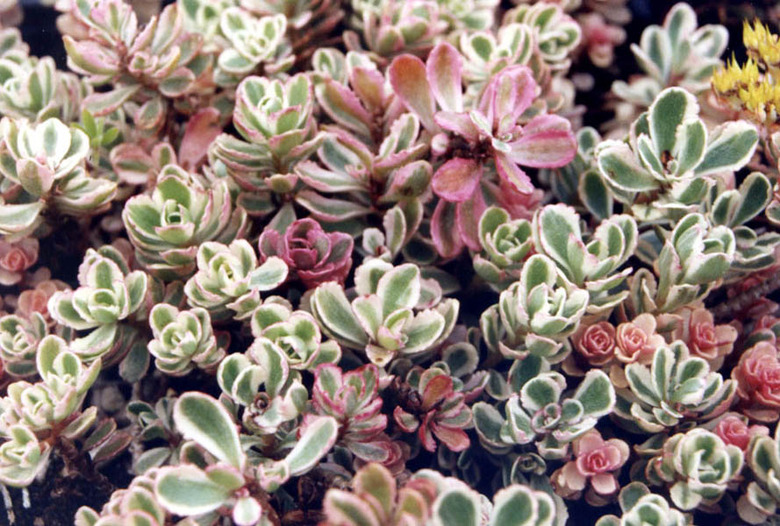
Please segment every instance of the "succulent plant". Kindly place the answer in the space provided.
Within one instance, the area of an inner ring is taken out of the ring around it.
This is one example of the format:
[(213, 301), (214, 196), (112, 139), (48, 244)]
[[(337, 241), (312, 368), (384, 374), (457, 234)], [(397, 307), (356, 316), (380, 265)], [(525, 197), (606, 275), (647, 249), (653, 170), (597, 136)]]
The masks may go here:
[(682, 419), (689, 418), (704, 420), (714, 418), (728, 409), (736, 392), (736, 384), (731, 380), (724, 380), (721, 374), (710, 370), (708, 363), (703, 358), (691, 357), (687, 346), (681, 341), (676, 341), (670, 345), (658, 348), (654, 353), (650, 367), (639, 363), (632, 363), (626, 366), (625, 373), (629, 390), (619, 393), (623, 401), (617, 405), (615, 415), (646, 432), (654, 433), (675, 427)]
[(264, 258), (279, 256), (302, 282), (308, 288), (314, 288), (323, 282), (334, 281), (343, 284), (352, 265), (351, 255), (354, 242), (349, 235), (340, 232), (328, 233), (324, 232), (320, 224), (311, 219), (299, 219), (289, 225), (283, 234), (273, 229), (266, 229), (261, 236), (259, 242), (260, 255)]
[(526, 260), (521, 270), (520, 279), (501, 294), (498, 303), (485, 311), (481, 318), (481, 326), (488, 346), (509, 358), (522, 358), (529, 353), (538, 355), (554, 361), (561, 361), (565, 356), (564, 339), (575, 331), (588, 305), (588, 292), (566, 284), (552, 259), (540, 254), (535, 254)]
[(505, 406), (506, 419), (502, 417), (498, 410), (482, 401), (474, 405), (474, 422), (482, 443), (488, 447), (501, 449), (514, 444), (524, 445), (536, 441), (536, 447), (543, 457), (553, 459), (564, 458), (568, 451), (570, 443), (593, 428), (600, 417), (610, 413), (615, 405), (615, 391), (608, 377), (601, 370), (591, 370), (571, 397), (562, 398), (567, 385), (564, 376), (556, 372), (544, 372), (524, 383), (519, 392), (512, 394)]
[(341, 349), (338, 343), (333, 340), (322, 341), (322, 333), (314, 318), (307, 311), (293, 311), (289, 304), (276, 298), (270, 297), (252, 312), (251, 325), (252, 333), (255, 338), (265, 338), (276, 344), (284, 353), (290, 367), (297, 370), (311, 370), (320, 364), (327, 363), (337, 363), (341, 355)]
[(387, 463), (392, 457), (394, 443), (384, 434), (388, 420), (387, 416), (381, 413), (383, 402), (379, 394), (380, 374), (378, 368), (372, 364), (344, 373), (334, 364), (324, 364), (317, 367), (312, 392), (312, 403), (316, 414), (333, 416), (339, 423), (339, 444), (344, 446), (357, 457), (367, 462)]
[(355, 279), (357, 297), (350, 303), (342, 287), (332, 281), (316, 288), (311, 298), (312, 313), (326, 333), (348, 348), (364, 351), (372, 363), (384, 367), (397, 356), (413, 356), (427, 351), (444, 341), (453, 329), (459, 306), (457, 300), (441, 298), (441, 289), (423, 280), (418, 267), (413, 264), (404, 264), (396, 267), (379, 259), (366, 261), (356, 270)]
[[(597, 147), (597, 163), (601, 174), (610, 187), (616, 199), (630, 206), (634, 215), (649, 220), (664, 218), (676, 220), (687, 212), (696, 212), (712, 183), (712, 174), (738, 170), (748, 162), (757, 145), (758, 134), (754, 126), (744, 121), (728, 122), (709, 132), (699, 115), (699, 106), (694, 95), (681, 88), (667, 88), (656, 97), (646, 113), (642, 114), (632, 125), (631, 137), (628, 141), (606, 140)], [(640, 196), (659, 191), (663, 197), (646, 205)]]
[(655, 526), (685, 526), (693, 523), (691, 519), (678, 510), (671, 507), (665, 498), (652, 492), (643, 484), (639, 482), (632, 482), (622, 489), (619, 496), (619, 501), (623, 514), (619, 517), (612, 515), (605, 515), (597, 521), (597, 526), (637, 526), (647, 524)]
[(149, 352), (155, 357), (155, 364), (158, 369), (172, 375), (183, 375), (196, 367), (206, 370), (214, 370), (225, 355), (225, 351), (218, 343), (212, 329), (210, 316), (205, 309), (195, 308), (189, 311), (179, 311), (176, 307), (166, 304), (158, 304), (150, 312), (149, 319), (154, 338), (148, 345)]
[(207, 241), (231, 242), (243, 232), (246, 220), (246, 213), (241, 207), (233, 207), (227, 184), (223, 181), (210, 182), (175, 165), (166, 165), (160, 172), (156, 186), (151, 196), (139, 195), (129, 199), (123, 213), (122, 218), (130, 238), (136, 249), (136, 258), (153, 274), (168, 280), (179, 279), (190, 276), (195, 269), (197, 252), (200, 245)]
[(282, 283), (287, 278), (288, 266), (278, 257), (270, 257), (261, 265), (257, 267), (257, 256), (249, 243), (244, 239), (234, 240), (230, 245), (213, 242), (201, 243), (197, 253), (197, 272), (185, 283), (185, 292), (190, 306), (204, 308), (216, 319), (223, 319), (230, 315), (231, 310), (238, 316), (247, 316), (260, 304), (259, 292), (273, 289)]
[(617, 439), (604, 440), (598, 431), (593, 429), (584, 434), (573, 442), (572, 448), (575, 459), (568, 462), (551, 476), (551, 480), (555, 485), (559, 494), (567, 498), (577, 498), (587, 487), (586, 498), (589, 503), (596, 506), (606, 503), (608, 498), (617, 493), (620, 487), (616, 478), (616, 474), (629, 458), (629, 446), (621, 440)]
[(780, 504), (780, 494), (778, 482), (778, 473), (780, 473), (780, 436), (776, 430), (774, 439), (767, 436), (759, 437), (752, 444), (744, 459), (754, 475), (754, 480), (750, 482), (745, 493), (741, 495), (737, 503), (737, 508), (741, 519), (751, 524), (762, 524), (776, 515), (777, 508)]
[(110, 353), (119, 339), (121, 323), (134, 313), (139, 310), (146, 296), (149, 283), (149, 276), (144, 271), (130, 271), (120, 253), (104, 247), (101, 251), (88, 250), (79, 269), (79, 288), (73, 291), (60, 291), (53, 294), (48, 303), (48, 309), (54, 319), (66, 326), (79, 331), (92, 330), (89, 334), (72, 341), (71, 348), (85, 360), (90, 362)]
[(741, 471), (744, 461), (743, 453), (737, 446), (727, 445), (715, 434), (703, 429), (694, 429), (684, 434), (676, 434), (664, 442), (662, 456), (651, 459), (647, 467), (648, 477), (652, 480), (658, 479), (671, 485), (670, 496), (673, 503), (682, 510), (691, 510), (703, 505), (717, 502), (722, 496), (727, 488), (728, 483), (735, 480)]
[(454, 381), (447, 370), (432, 367), (423, 371), (412, 369), (409, 373), (406, 380), (411, 390), (404, 398), (409, 399), (394, 408), (393, 417), (400, 429), (407, 433), (417, 432), (418, 436), (423, 448), (431, 452), (437, 449), (437, 440), (445, 445), (448, 450), (459, 452), (469, 447), (470, 440), (464, 429), (471, 427), (472, 417), (470, 408), (466, 405), (464, 394), (456, 391)]
[(613, 84), (612, 91), (621, 98), (641, 108), (647, 108), (662, 89), (678, 84), (695, 95), (709, 88), (709, 78), (721, 64), (720, 56), (727, 48), (729, 36), (725, 27), (718, 25), (706, 25), (699, 27), (695, 11), (687, 4), (683, 2), (674, 5), (667, 14), (662, 26), (652, 25), (643, 30), (639, 45), (632, 44), (631, 49), (634, 54), (638, 64), (645, 74), (630, 82), (617, 81)]

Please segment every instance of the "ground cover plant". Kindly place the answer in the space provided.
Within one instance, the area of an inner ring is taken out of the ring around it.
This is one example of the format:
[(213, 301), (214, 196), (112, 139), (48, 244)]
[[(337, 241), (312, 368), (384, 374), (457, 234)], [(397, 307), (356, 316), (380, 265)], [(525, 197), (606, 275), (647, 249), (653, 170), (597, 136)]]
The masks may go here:
[(94, 526), (230, 525), (449, 526), (780, 524), (780, 167), (780, 37), (771, 8), (706, 24), (683, 2), (630, 38), (631, 11), (624, 0), (541, 1), (455, 0), (191, 0), (128, 3), (124, 0), (57, 0), (53, 5), (64, 57), (36, 56), (21, 36), (22, 6), (0, 0), (0, 465), (1, 523)]

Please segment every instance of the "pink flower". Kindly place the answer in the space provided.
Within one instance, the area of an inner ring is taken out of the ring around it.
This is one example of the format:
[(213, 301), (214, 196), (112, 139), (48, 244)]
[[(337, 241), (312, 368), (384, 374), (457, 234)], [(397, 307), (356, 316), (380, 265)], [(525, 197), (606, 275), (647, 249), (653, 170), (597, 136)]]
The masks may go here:
[(769, 428), (759, 425), (748, 426), (745, 417), (741, 417), (736, 415), (728, 415), (720, 420), (714, 430), (714, 433), (720, 437), (727, 445), (735, 445), (744, 451), (747, 451), (750, 441), (753, 436), (769, 436)]
[(313, 288), (324, 282), (333, 281), (343, 283), (352, 266), (353, 238), (347, 234), (340, 232), (326, 233), (317, 221), (307, 218), (294, 221), (286, 230), (283, 235), (268, 227), (259, 238), (259, 251), (263, 259), (273, 256), (280, 256), (307, 288)]
[(575, 350), (592, 366), (600, 367), (606, 364), (612, 360), (615, 354), (616, 338), (616, 329), (608, 322), (602, 321), (588, 326), (582, 326), (576, 331), (572, 337)]
[(613, 61), (615, 47), (621, 45), (624, 41), (626, 37), (625, 31), (621, 28), (607, 23), (602, 15), (598, 13), (589, 13), (578, 17), (578, 21), (582, 29), (582, 40), (589, 56), (594, 65), (603, 68), (608, 67)]
[(569, 462), (552, 475), (552, 481), (556, 488), (556, 493), (566, 498), (577, 498), (590, 482), (590, 496), (585, 496), (592, 505), (605, 504), (603, 498), (614, 495), (620, 488), (616, 478), (616, 473), (628, 460), (630, 451), (626, 443), (618, 439), (612, 439), (605, 441), (597, 430), (593, 429), (587, 432), (573, 443), (573, 451), (576, 459)]
[(742, 355), (738, 364), (732, 372), (732, 377), (737, 383), (737, 392), (745, 406), (743, 413), (753, 419), (765, 422), (774, 422), (780, 418), (780, 362), (777, 349), (772, 343), (762, 341), (750, 348)]
[(48, 325), (52, 326), (56, 323), (49, 314), (48, 309), (48, 303), (49, 299), (55, 292), (59, 291), (70, 290), (67, 284), (58, 280), (47, 280), (37, 284), (34, 289), (26, 290), (19, 294), (16, 312), (19, 315), (29, 319), (34, 312), (41, 314), (46, 321)]
[(0, 241), (0, 284), (8, 286), (18, 284), (22, 279), (23, 273), (34, 264), (38, 258), (39, 244), (37, 239), (33, 238), (25, 238), (14, 243), (10, 243), (6, 241)]
[(692, 354), (711, 362), (721, 358), (731, 352), (738, 335), (737, 329), (729, 325), (714, 325), (714, 317), (706, 308), (691, 309), (686, 307), (679, 312), (680, 320), (675, 326), (671, 336), (672, 340), (682, 339), (686, 343)]
[(631, 322), (621, 323), (616, 330), (616, 356), (619, 361), (627, 364), (637, 362), (646, 364), (651, 362), (656, 349), (665, 344), (664, 337), (655, 333), (657, 323), (654, 317), (647, 312), (638, 316)]

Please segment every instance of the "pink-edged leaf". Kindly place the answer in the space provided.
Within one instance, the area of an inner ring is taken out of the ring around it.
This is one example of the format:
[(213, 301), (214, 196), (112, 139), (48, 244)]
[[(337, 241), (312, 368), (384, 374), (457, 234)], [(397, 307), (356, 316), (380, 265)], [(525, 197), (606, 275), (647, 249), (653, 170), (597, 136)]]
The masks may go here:
[(379, 71), (363, 67), (356, 67), (353, 71), (350, 80), (350, 84), (357, 95), (366, 106), (373, 110), (382, 110), (386, 102), (385, 83), (384, 77)]
[(487, 208), (482, 192), (478, 187), (471, 197), (458, 205), (456, 214), (457, 220), (458, 231), (462, 240), (470, 250), (477, 252), (481, 251), (482, 247), (479, 236), (479, 222), (482, 215)]
[(436, 441), (434, 439), (431, 428), (432, 423), (435, 412), (430, 410), (425, 416), (422, 424), (419, 429), (418, 434), (422, 447), (430, 452), (435, 452), (437, 447)]
[(456, 204), (440, 199), (434, 211), (431, 221), (431, 234), (433, 243), (437, 251), (442, 258), (449, 259), (455, 257), (460, 253), (464, 246), (456, 227)]
[(345, 86), (332, 80), (327, 80), (316, 91), (317, 99), (325, 112), (335, 121), (341, 125), (364, 136), (371, 136), (370, 130), (371, 116), (362, 105), (357, 96)]
[(435, 110), (435, 103), (431, 93), (431, 89), (426, 77), (426, 70), (425, 65), (419, 58), (412, 55), (406, 54), (395, 58), (391, 64), (388, 72), (391, 85), (398, 98), (413, 112), (418, 116), (425, 128), (431, 131), (436, 131), (436, 126), (433, 118)]
[(400, 406), (396, 406), (393, 412), (394, 419), (398, 426), (405, 432), (409, 433), (413, 432), (417, 429), (419, 422), (415, 416), (403, 410)]
[(434, 119), (439, 126), (444, 129), (452, 132), (466, 139), (471, 142), (476, 142), (479, 138), (479, 131), (472, 121), (468, 113), (462, 112), (444, 111), (440, 111), (435, 114)]
[(210, 145), (222, 131), (222, 126), (220, 123), (220, 113), (216, 108), (210, 107), (200, 109), (196, 114), (191, 117), (187, 123), (180, 147), (178, 156), (182, 166), (188, 170), (192, 170), (198, 167), (205, 158)]
[(448, 161), (439, 168), (433, 176), (432, 183), (432, 187), (435, 193), (442, 198), (448, 201), (455, 202), (462, 202), (468, 199), (473, 194), (479, 183), (482, 173), (482, 168), (480, 164), (472, 159), (455, 158)]
[(497, 171), (500, 177), (515, 188), (518, 192), (527, 194), (533, 192), (534, 187), (530, 179), (525, 172), (503, 153), (499, 152), (494, 152), (494, 160)]
[(568, 164), (575, 156), (577, 152), (577, 144), (568, 120), (557, 115), (544, 115), (533, 118), (524, 128), (522, 137), (510, 143), (510, 151), (506, 156), (516, 164), (538, 168), (557, 168)]
[(434, 435), (451, 450), (457, 452), (467, 449), (470, 445), (470, 440), (466, 432), (462, 429), (438, 425), (434, 421), (431, 426)]
[(434, 96), (440, 107), (446, 111), (463, 112), (461, 71), (462, 67), (462, 58), (458, 51), (450, 44), (446, 42), (440, 42), (431, 52), (427, 60), (426, 67), (427, 78)]
[(450, 376), (442, 374), (431, 379), (425, 386), (422, 396), (422, 406), (423, 410), (429, 410), (446, 397), (453, 389), (453, 381)]
[(511, 131), (518, 119), (531, 105), (535, 96), (537, 85), (529, 68), (525, 66), (513, 66), (503, 70), (491, 80), (484, 92), (478, 108), (486, 116), (499, 136)]

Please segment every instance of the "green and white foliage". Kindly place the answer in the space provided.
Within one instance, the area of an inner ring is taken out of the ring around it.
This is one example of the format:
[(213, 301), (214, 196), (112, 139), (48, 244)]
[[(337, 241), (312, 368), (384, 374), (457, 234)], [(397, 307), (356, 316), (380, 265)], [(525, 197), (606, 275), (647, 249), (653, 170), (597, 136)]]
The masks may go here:
[(620, 98), (641, 108), (647, 108), (663, 89), (675, 85), (680, 86), (696, 95), (709, 88), (711, 76), (722, 63), (720, 56), (728, 47), (729, 35), (725, 27), (718, 25), (706, 25), (699, 27), (696, 15), (692, 7), (682, 2), (675, 5), (668, 13), (662, 26), (652, 25), (643, 30), (639, 45), (632, 44), (631, 49), (644, 75), (630, 82), (616, 81), (611, 90)]
[(105, 210), (116, 193), (116, 183), (104, 179), (91, 177), (87, 171), (86, 161), (90, 146), (88, 136), (79, 129), (71, 128), (55, 117), (37, 124), (26, 121), (4, 118), (0, 123), (0, 134), (4, 138), (0, 150), (0, 185), (4, 190), (5, 200), (0, 202), (0, 232), (10, 240), (29, 236), (45, 223), (43, 212), (50, 209), (73, 217), (86, 217)]
[(648, 462), (647, 475), (651, 482), (670, 485), (670, 496), (673, 503), (682, 510), (692, 510), (700, 506), (714, 504), (723, 496), (729, 484), (736, 481), (744, 462), (743, 452), (735, 445), (727, 445), (716, 434), (700, 428), (678, 434), (664, 441), (661, 454)]
[(655, 97), (647, 112), (642, 114), (633, 124), (627, 140), (605, 140), (597, 147), (596, 155), (599, 171), (617, 200), (629, 208), (637, 219), (648, 221), (664, 220), (673, 222), (690, 212), (702, 212), (701, 206), (718, 173), (738, 170), (747, 164), (758, 145), (758, 132), (753, 125), (745, 121), (730, 121), (709, 132), (699, 114), (699, 105), (691, 93), (681, 88), (668, 88)]
[(154, 488), (156, 500), (169, 512), (175, 515), (197, 517), (203, 521), (213, 521), (219, 508), (227, 505), (232, 511), (232, 519), (238, 524), (256, 524), (268, 510), (266, 500), (244, 489), (257, 480), (265, 491), (274, 491), (290, 477), (300, 475), (311, 469), (334, 444), (337, 433), (336, 420), (330, 417), (317, 417), (301, 430), (300, 438), (285, 457), (280, 460), (250, 458), (243, 449), (236, 426), (229, 412), (216, 400), (202, 393), (185, 393), (175, 404), (173, 415), (176, 426), (187, 439), (206, 453), (202, 458), (206, 464), (184, 463), (177, 466), (166, 466), (157, 470)]
[(780, 507), (780, 427), (777, 428), (773, 439), (767, 436), (759, 437), (752, 442), (745, 459), (748, 466), (753, 475), (753, 480), (748, 484), (746, 492), (741, 495), (737, 503), (737, 508), (740, 518), (750, 524), (764, 524), (776, 518), (778, 507)]
[(248, 317), (260, 302), (260, 292), (271, 290), (283, 283), (287, 277), (288, 266), (279, 257), (271, 257), (258, 267), (257, 257), (251, 245), (245, 239), (238, 239), (227, 245), (216, 242), (206, 242), (201, 244), (197, 252), (197, 271), (186, 283), (184, 289), (189, 305), (207, 310), (215, 320), (222, 320), (231, 316)]
[(506, 289), (519, 278), (524, 261), (534, 246), (531, 225), (527, 220), (521, 219), (512, 220), (509, 215), (502, 207), (490, 207), (483, 214), (479, 223), (479, 236), (482, 252), (473, 255), (473, 261), (474, 269), (480, 277), (490, 284), (493, 288), (499, 291)]
[(194, 272), (199, 246), (208, 241), (229, 243), (242, 234), (246, 224), (246, 212), (240, 207), (233, 207), (227, 183), (222, 180), (208, 180), (202, 176), (188, 172), (176, 165), (164, 166), (158, 175), (156, 187), (151, 195), (137, 195), (128, 200), (121, 216), (130, 238), (136, 250), (136, 259), (152, 274), (166, 280), (186, 278)]
[(158, 304), (150, 312), (149, 321), (154, 337), (148, 344), (148, 350), (155, 358), (155, 366), (165, 373), (178, 376), (186, 374), (196, 367), (206, 370), (215, 369), (225, 355), (225, 350), (219, 345), (212, 328), (210, 316), (205, 309), (197, 308), (187, 311), (179, 311), (176, 307), (166, 304)]
[(618, 288), (631, 273), (633, 268), (619, 269), (633, 255), (637, 247), (638, 235), (636, 222), (632, 217), (625, 215), (613, 215), (603, 221), (596, 227), (587, 244), (583, 240), (583, 236), (580, 226), (580, 216), (570, 207), (563, 205), (548, 205), (537, 212), (534, 218), (533, 227), (534, 242), (536, 251), (547, 256), (554, 261), (570, 288), (574, 286), (587, 290), (590, 296), (587, 310), (589, 314), (599, 314), (607, 312), (624, 300), (628, 292), (611, 293), (614, 289)]
[(656, 433), (674, 428), (685, 419), (709, 420), (726, 411), (730, 406), (736, 392), (736, 385), (733, 380), (724, 380), (721, 374), (711, 370), (707, 360), (691, 356), (685, 343), (678, 340), (670, 345), (657, 349), (650, 366), (634, 363), (627, 365), (625, 371), (628, 388), (619, 390), (619, 401), (615, 409), (615, 414), (621, 422), (633, 430), (637, 429), (647, 433)]
[(597, 521), (596, 526), (687, 526), (693, 523), (691, 518), (678, 510), (671, 507), (668, 502), (663, 496), (652, 493), (648, 487), (639, 482), (633, 482), (622, 488), (618, 500), (623, 514), (619, 517), (612, 515), (604, 515)]
[(369, 259), (355, 271), (355, 298), (350, 302), (343, 287), (334, 282), (325, 283), (316, 288), (311, 298), (312, 313), (324, 332), (339, 342), (342, 346), (365, 352), (371, 362), (381, 367), (388, 365), (397, 356), (415, 359), (444, 341), (451, 333), (458, 315), (459, 305), (458, 300), (443, 298), (441, 288), (435, 281), (422, 278), (419, 267), (408, 263), (396, 267), (380, 259)]
[(513, 445), (523, 445), (534, 442), (541, 456), (550, 459), (565, 458), (569, 450), (569, 443), (595, 426), (599, 418), (608, 414), (613, 410), (616, 401), (615, 390), (606, 374), (599, 370), (591, 370), (571, 397), (563, 395), (567, 385), (565, 377), (558, 372), (543, 372), (525, 382), (518, 392), (510, 396), (504, 409), (505, 419), (494, 406), (484, 402), (477, 402), (473, 407), (475, 427), (482, 443), (485, 447), (499, 451)]
[(104, 246), (99, 251), (89, 248), (79, 269), (79, 288), (73, 291), (57, 291), (49, 300), (48, 309), (53, 319), (65, 326), (78, 331), (90, 331), (89, 333), (72, 341), (70, 345), (71, 350), (79, 355), (84, 361), (91, 362), (101, 357), (105, 357), (104, 362), (110, 362), (121, 356), (127, 349), (128, 337), (119, 338), (128, 329), (122, 324), (141, 308), (143, 302), (147, 295), (150, 279), (144, 271), (130, 271), (122, 255), (110, 246)]
[(300, 374), (296, 371), (291, 371), (285, 353), (275, 344), (263, 336), (256, 340), (245, 354), (236, 353), (229, 356), (222, 361), (217, 372), (217, 380), (223, 392), (236, 406), (244, 408), (242, 421), (246, 427), (256, 433), (269, 434), (276, 432), (280, 426), (295, 419), (304, 411), (308, 398), (308, 391), (302, 384)]
[(341, 357), (341, 348), (335, 340), (322, 341), (322, 333), (316, 321), (309, 312), (298, 310), (293, 310), (289, 302), (278, 297), (272, 297), (267, 299), (252, 313), (251, 322), (252, 333), (255, 338), (265, 338), (276, 344), (284, 353), (290, 367), (297, 370), (314, 370), (320, 363), (337, 363)]
[(526, 260), (520, 272), (520, 279), (501, 294), (497, 305), (492, 306), (482, 314), (480, 323), (485, 341), (490, 349), (510, 359), (522, 359), (529, 353), (543, 357), (552, 362), (562, 361), (568, 351), (564, 344), (568, 336), (575, 331), (588, 306), (589, 292), (579, 288), (566, 278), (553, 259), (545, 255), (535, 254)]

